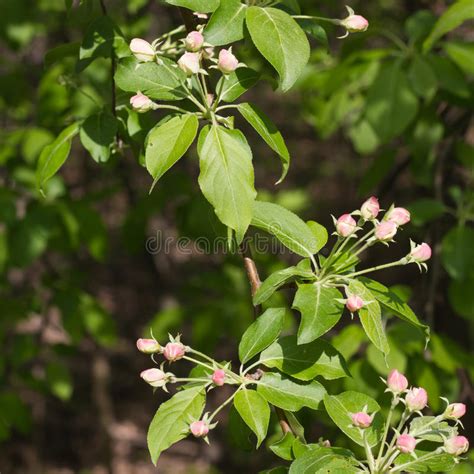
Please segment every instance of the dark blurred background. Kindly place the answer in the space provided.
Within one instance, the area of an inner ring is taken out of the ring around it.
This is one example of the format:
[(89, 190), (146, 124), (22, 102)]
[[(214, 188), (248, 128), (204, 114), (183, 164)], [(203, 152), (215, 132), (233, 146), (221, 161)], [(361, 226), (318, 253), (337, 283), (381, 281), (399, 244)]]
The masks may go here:
[[(135, 116), (125, 110), (129, 96), (118, 92), (117, 99), (124, 123), (137, 132), (114, 149), (107, 163), (96, 163), (76, 139), (63, 171), (49, 182), (43, 198), (35, 187), (35, 169), (39, 153), (66, 126), (110, 102), (110, 58), (99, 58), (87, 66), (77, 61), (78, 48), (90, 23), (103, 13), (98, 1), (2, 0), (0, 20), (0, 121), (0, 473), (5, 474), (144, 474), (155, 472), (146, 449), (146, 428), (159, 403), (167, 397), (162, 391), (155, 393), (137, 375), (150, 364), (135, 348), (135, 340), (152, 332), (159, 341), (181, 331), (184, 341), (222, 360), (236, 360), (237, 341), (253, 317), (249, 288), (240, 256), (200, 252), (193, 243), (199, 237), (212, 239), (225, 233), (197, 188), (197, 157), (194, 149), (163, 178), (150, 196), (151, 179), (139, 162), (144, 136), (160, 115)], [(259, 198), (270, 199), (331, 228), (331, 216), (357, 209), (366, 197), (375, 194), (386, 209), (393, 202), (411, 209), (413, 218), (394, 247), (371, 250), (363, 259), (367, 266), (405, 255), (410, 239), (429, 242), (435, 250), (428, 274), (420, 275), (415, 266), (388, 271), (380, 278), (398, 292), (433, 329), (432, 341), (425, 353), (423, 337), (403, 323), (389, 320), (390, 365), (406, 372), (411, 382), (428, 388), (432, 410), (442, 410), (441, 396), (468, 404), (465, 426), (469, 437), (473, 436), (474, 240), (474, 119), (474, 32), (471, 21), (461, 25), (426, 51), (422, 46), (435, 21), (452, 1), (352, 1), (350, 6), (371, 21), (369, 32), (338, 40), (342, 32), (334, 28), (314, 31), (312, 61), (296, 86), (289, 94), (274, 93), (272, 80), (262, 81), (244, 98), (259, 105), (272, 118), (284, 136), (292, 156), (291, 170), (283, 184), (275, 186), (280, 164), (256, 134), (239, 121), (252, 146)], [(252, 451), (246, 439), (230, 439), (227, 433), (228, 416), (224, 413), (209, 445), (187, 439), (165, 453), (157, 466), (160, 473), (213, 473), (256, 472), (277, 463), (269, 450)], [(387, 404), (379, 378), (389, 373), (381, 356), (366, 340), (360, 327), (347, 319), (329, 335), (348, 360), (354, 378), (330, 383), (333, 394), (346, 389), (361, 390)], [(108, 15), (118, 24), (127, 41), (136, 36), (150, 40), (182, 22), (177, 8), (146, 0), (105, 0)], [(302, 411), (301, 417), (313, 441), (323, 436), (335, 445), (347, 443), (323, 414)], [(300, 1), (304, 13), (339, 18), (345, 16), (344, 1)], [(239, 58), (271, 79), (271, 70), (247, 41), (235, 49)], [(292, 255), (254, 254), (262, 278), (292, 260)], [(288, 290), (278, 297), (289, 307), (293, 291)], [(464, 464), (455, 473), (474, 473), (474, 464)], [(184, 374), (191, 368), (179, 363), (173, 371)], [(215, 403), (224, 395), (216, 389), (210, 399)], [(280, 435), (274, 419), (275, 440)], [(158, 247), (167, 239), (170, 248)]]

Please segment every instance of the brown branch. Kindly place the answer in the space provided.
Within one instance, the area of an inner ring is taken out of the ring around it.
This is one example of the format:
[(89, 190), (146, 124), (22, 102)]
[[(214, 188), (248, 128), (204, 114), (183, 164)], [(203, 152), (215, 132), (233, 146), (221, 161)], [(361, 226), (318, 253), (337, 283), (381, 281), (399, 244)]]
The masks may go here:
[[(261, 282), (256, 264), (252, 257), (251, 252), (247, 246), (241, 245), (239, 247), (239, 251), (242, 256), (250, 285), (252, 298), (260, 286)], [(277, 407), (274, 407), (276, 415), (277, 415), (281, 429), (284, 435), (289, 432), (295, 434), (291, 428), (285, 415), (285, 411)], [(254, 309), (256, 318), (261, 313), (261, 306), (255, 306)]]
[(254, 261), (251, 255), (250, 250), (241, 245), (239, 248), (240, 254), (242, 255), (244, 262), (244, 266), (246, 270), (248, 278), (251, 288), (251, 294), (253, 298), (261, 284), (261, 281), (259, 275), (258, 270)]
[(275, 407), (275, 411), (278, 417), (279, 421), (280, 427), (284, 435), (285, 435), (289, 432), (293, 434), (294, 434), (286, 418), (285, 412), (281, 409), (277, 407)]

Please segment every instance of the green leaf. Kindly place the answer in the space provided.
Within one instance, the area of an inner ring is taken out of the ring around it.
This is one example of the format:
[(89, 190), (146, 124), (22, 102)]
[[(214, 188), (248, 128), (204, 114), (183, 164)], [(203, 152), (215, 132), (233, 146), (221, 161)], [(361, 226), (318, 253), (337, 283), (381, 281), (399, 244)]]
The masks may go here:
[(439, 83), (439, 87), (460, 98), (467, 99), (470, 97), (471, 93), (468, 81), (456, 64), (452, 62), (449, 58), (432, 54), (428, 58), (430, 64), (435, 72)]
[(298, 23), (305, 32), (310, 35), (326, 48), (328, 48), (328, 39), (327, 34), (324, 28), (314, 19), (297, 19)]
[(180, 69), (170, 60), (166, 58), (161, 58), (162, 64), (159, 65), (154, 62), (139, 63), (135, 58), (130, 57), (119, 62), (115, 77), (116, 84), (121, 89), (127, 92), (137, 93), (138, 91), (153, 99), (173, 101), (174, 100), (180, 100), (186, 97), (186, 91), (181, 87), (186, 78), (185, 73)]
[(466, 43), (468, 42), (456, 42), (447, 42), (443, 43), (443, 47), (446, 52), (453, 62), (457, 64), (466, 74), (474, 76), (474, 63), (472, 59), (474, 56), (474, 42)]
[(317, 240), (318, 242), (318, 247), (319, 247), (317, 251), (318, 252), (325, 246), (328, 241), (328, 232), (326, 228), (322, 225), (314, 221), (309, 221), (305, 222), (310, 229)]
[(386, 355), (389, 353), (390, 349), (383, 325), (380, 306), (376, 299), (374, 294), (362, 283), (356, 280), (352, 280), (349, 285), (349, 291), (361, 297), (365, 304), (358, 312), (361, 323), (368, 337), (377, 348)]
[(420, 55), (414, 55), (408, 74), (411, 84), (415, 92), (421, 97), (430, 98), (436, 91), (438, 85), (438, 81), (435, 73), (429, 63)]
[(387, 142), (399, 135), (407, 128), (416, 116), (418, 109), (418, 99), (411, 89), (409, 81), (400, 61), (396, 61), (382, 66), (378, 75), (368, 92), (366, 107), (366, 117), (375, 132), (379, 137), (382, 142)]
[(273, 150), (280, 156), (282, 163), (283, 170), (280, 178), (276, 184), (279, 184), (285, 177), (288, 171), (290, 162), (290, 156), (282, 135), (271, 121), (257, 106), (247, 103), (242, 103), (238, 105), (238, 109), (241, 114), (269, 146)]
[(436, 22), (430, 34), (423, 44), (424, 51), (430, 50), (437, 40), (450, 31), (458, 27), (467, 20), (474, 18), (474, 5), (472, 0), (458, 0), (446, 10)]
[(244, 421), (257, 437), (257, 446), (258, 448), (265, 438), (267, 433), (270, 417), (270, 407), (264, 398), (254, 390), (246, 389), (245, 388), (237, 393), (234, 399), (234, 406)]
[[(446, 453), (443, 453), (435, 455), (423, 461), (416, 461), (410, 454), (401, 454), (396, 458), (394, 463), (397, 467), (407, 463), (411, 464), (405, 469), (398, 472), (441, 472), (445, 473), (451, 471), (456, 465), (455, 459), (453, 456)], [(415, 450), (415, 454), (419, 458), (433, 452), (431, 451), (427, 451)]]
[(411, 203), (408, 208), (411, 214), (411, 223), (416, 226), (422, 226), (442, 216), (446, 210), (444, 204), (440, 201), (436, 199), (428, 198), (421, 198)]
[(273, 8), (249, 7), (246, 14), (246, 23), (253, 42), (259, 51), (277, 71), (280, 77), (280, 84), (283, 91), (289, 90), (301, 74), (309, 59), (310, 49), (305, 33), (291, 16), (283, 11)]
[(204, 37), (207, 42), (214, 46), (221, 46), (241, 40), (244, 36), (244, 26), (246, 5), (241, 3), (240, 0), (224, 0), (212, 15), (204, 30)]
[(44, 65), (48, 68), (57, 62), (69, 57), (74, 57), (75, 59), (78, 55), (80, 50), (80, 42), (71, 42), (62, 44), (47, 51), (44, 57)]
[(297, 344), (296, 336), (288, 336), (280, 339), (273, 344), (261, 353), (260, 360), (262, 364), (270, 368), (276, 368), (286, 374), (300, 380), (306, 381), (313, 380), (316, 376), (321, 376), (327, 380), (331, 380), (348, 376), (349, 374), (346, 368), (344, 360), (339, 352), (325, 340), (320, 339), (308, 344), (300, 345)]
[(289, 431), (284, 434), (284, 435), (281, 439), (269, 446), (270, 450), (276, 455), (281, 458), (288, 461), (293, 459), (292, 448), (293, 444), (296, 439), (294, 435)]
[(272, 203), (260, 201), (255, 201), (254, 208), (254, 212), (251, 224), (275, 236), (288, 248), (300, 256), (307, 257), (316, 253), (320, 247), (320, 243), (309, 227), (295, 214), (281, 206)]
[(145, 161), (147, 170), (154, 179), (152, 189), (165, 172), (169, 170), (186, 152), (195, 139), (199, 124), (197, 117), (193, 114), (186, 114), (176, 116), (165, 122), (157, 125), (149, 132), (146, 142)]
[(289, 267), (282, 270), (272, 273), (267, 279), (263, 281), (261, 285), (258, 289), (253, 298), (253, 303), (255, 306), (261, 304), (270, 298), (277, 289), (289, 281), (293, 280), (298, 277), (305, 279), (314, 279), (314, 273), (309, 270), (304, 270), (297, 267)]
[(313, 284), (299, 284), (292, 307), (298, 310), (301, 314), (301, 320), (298, 332), (298, 344), (303, 344), (311, 342), (320, 337), (330, 330), (338, 322), (342, 315), (344, 307), (342, 303), (336, 300), (342, 298), (341, 293), (336, 288), (330, 287), (326, 287), (320, 284), (315, 283)]
[(290, 469), (289, 474), (344, 474), (349, 474), (356, 473), (360, 471), (357, 467), (357, 462), (355, 458), (345, 456), (337, 454), (336, 450), (330, 448), (318, 447), (313, 447), (305, 452), (292, 463)]
[(452, 280), (449, 285), (448, 291), (449, 301), (456, 313), (467, 319), (474, 320), (474, 292), (470, 290), (474, 287), (474, 274), (465, 280)]
[(233, 448), (234, 446), (244, 451), (250, 452), (253, 448), (253, 444), (251, 440), (252, 432), (245, 423), (233, 405), (229, 411), (229, 417), (227, 427), (230, 442)]
[(252, 163), (252, 152), (243, 134), (237, 130), (229, 130), (220, 126), (206, 126), (201, 132), (198, 143), (198, 152), (200, 160), (200, 166), (199, 185), (205, 197), (213, 206), (217, 215), (221, 222), (235, 231), (238, 243), (241, 242), (252, 219), (253, 210), (256, 193), (254, 186), (254, 173)]
[(220, 0), (165, 0), (165, 2), (171, 5), (183, 7), (191, 10), (195, 12), (206, 13), (215, 11), (218, 7), (220, 3)]
[(119, 58), (129, 55), (130, 51), (128, 46), (119, 28), (109, 17), (104, 15), (97, 18), (89, 25), (84, 35), (83, 41), (80, 48), (79, 57), (81, 60), (88, 59), (94, 59), (100, 57), (110, 58), (114, 54)]
[(58, 363), (49, 363), (46, 368), (46, 378), (47, 382), (52, 394), (64, 401), (69, 400), (72, 394), (73, 390), (72, 380), (68, 368), (64, 364)]
[(320, 403), (323, 399), (326, 392), (325, 388), (318, 381), (305, 382), (298, 382), (288, 377), (277, 372), (266, 372), (257, 384), (257, 392), (265, 398), (270, 404), (286, 410), (295, 412), (306, 406), (315, 410), (319, 408)]
[(327, 413), (333, 421), (339, 428), (343, 432), (351, 439), (358, 444), (363, 446), (363, 436), (360, 429), (352, 425), (351, 414), (363, 411), (367, 406), (367, 412), (371, 415), (376, 413), (371, 426), (364, 430), (368, 442), (370, 446), (375, 446), (381, 438), (384, 424), (383, 417), (379, 414), (380, 407), (378, 403), (370, 397), (362, 393), (352, 391), (348, 391), (335, 396), (326, 395), (324, 398), (324, 403)]
[(285, 312), (285, 308), (269, 308), (249, 326), (243, 335), (239, 345), (239, 358), (243, 365), (275, 341), (279, 335), (283, 327)]
[(425, 335), (427, 343), (430, 338), (430, 330), (428, 326), (420, 322), (417, 316), (407, 304), (393, 292), (379, 282), (364, 277), (360, 278), (363, 283), (370, 291), (373, 297), (384, 307), (401, 319), (420, 329)]
[(169, 400), (161, 404), (152, 421), (149, 428), (147, 438), (148, 446), (152, 460), (155, 465), (161, 453), (173, 444), (186, 437), (189, 431), (189, 427), (190, 421), (200, 419), (205, 403), (205, 391), (203, 387), (195, 387), (178, 392)]
[(277, 467), (262, 471), (259, 472), (259, 474), (287, 474), (288, 472), (288, 468), (283, 466), (279, 466)]
[(243, 67), (240, 67), (232, 73), (226, 76), (223, 76), (219, 81), (216, 87), (216, 91), (221, 91), (220, 97), (222, 101), (229, 103), (233, 102), (242, 95), (250, 88), (257, 83), (260, 77), (259, 73), (252, 69)]
[(413, 436), (425, 440), (434, 442), (443, 443), (445, 439), (453, 437), (458, 435), (458, 430), (456, 426), (452, 426), (447, 422), (439, 422), (433, 424), (434, 416), (422, 416), (413, 419), (410, 423), (409, 433)]
[(441, 256), (444, 268), (453, 279), (458, 280), (462, 280), (474, 275), (474, 229), (467, 227), (458, 227), (450, 230), (443, 238), (442, 245)]
[(101, 163), (108, 161), (111, 151), (111, 147), (114, 141), (118, 128), (118, 121), (109, 111), (103, 111), (90, 116), (81, 124), (80, 135), (81, 142), (84, 147), (91, 155), (96, 162)]
[(79, 123), (75, 122), (61, 132), (57, 138), (43, 149), (39, 157), (37, 167), (37, 182), (40, 189), (43, 189), (44, 184), (53, 176), (57, 173), (66, 160), (70, 152), (72, 139), (76, 136), (79, 131)]

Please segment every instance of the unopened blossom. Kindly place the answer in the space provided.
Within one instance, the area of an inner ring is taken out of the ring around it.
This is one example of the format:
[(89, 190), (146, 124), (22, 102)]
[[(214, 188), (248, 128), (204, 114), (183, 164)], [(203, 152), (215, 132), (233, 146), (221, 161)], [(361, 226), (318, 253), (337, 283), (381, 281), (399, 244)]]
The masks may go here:
[(369, 415), (365, 412), (362, 411), (357, 413), (351, 414), (352, 424), (356, 427), (365, 429), (371, 426), (373, 420), (373, 416)]
[(412, 436), (407, 434), (403, 434), (397, 437), (396, 445), (399, 451), (406, 454), (414, 452), (417, 442), (417, 440)]
[(372, 196), (363, 203), (360, 210), (362, 217), (366, 220), (371, 220), (376, 218), (380, 211), (380, 207), (378, 199), (374, 196)]
[(209, 46), (202, 48), (202, 54), (204, 59), (210, 59), (214, 57), (215, 51), (214, 47), (210, 46)]
[(348, 297), (346, 303), (346, 308), (352, 313), (356, 312), (361, 309), (364, 305), (364, 301), (363, 300), (360, 296), (353, 294)]
[(225, 379), (226, 375), (224, 370), (222, 369), (218, 369), (214, 371), (211, 378), (212, 378), (212, 382), (217, 386), (223, 386), (225, 383)]
[(187, 76), (191, 76), (198, 73), (200, 69), (200, 61), (199, 54), (191, 52), (185, 52), (178, 61), (178, 66), (185, 72)]
[(155, 51), (151, 44), (145, 40), (138, 38), (133, 38), (130, 44), (130, 49), (134, 56), (140, 61), (146, 62), (153, 61), (155, 57)]
[(430, 246), (426, 243), (422, 243), (422, 244), (415, 246), (411, 251), (409, 255), (415, 262), (422, 263), (430, 259), (432, 255), (432, 250)]
[(221, 49), (219, 53), (218, 59), (218, 63), (217, 65), (220, 71), (225, 74), (229, 74), (237, 69), (239, 62), (238, 60), (232, 52), (232, 48), (227, 49)]
[(375, 236), (377, 240), (384, 241), (389, 241), (393, 239), (397, 232), (397, 226), (394, 222), (388, 221), (384, 221), (376, 226), (375, 231)]
[(166, 344), (163, 350), (163, 354), (166, 359), (171, 362), (176, 361), (183, 358), (185, 354), (186, 350), (185, 346), (180, 342), (170, 342)]
[(419, 411), (423, 409), (427, 406), (428, 398), (427, 391), (423, 388), (419, 387), (417, 388), (413, 388), (408, 391), (405, 397), (406, 407), (411, 411)]
[(394, 369), (389, 374), (387, 378), (387, 385), (389, 389), (393, 392), (397, 394), (404, 392), (408, 386), (408, 381), (406, 377), (401, 373), (398, 370)]
[(209, 432), (209, 427), (208, 423), (203, 420), (199, 420), (194, 422), (190, 424), (190, 430), (193, 435), (198, 438), (202, 438), (206, 437)]
[(407, 209), (400, 207), (395, 207), (387, 212), (384, 219), (390, 222), (394, 222), (397, 226), (401, 226), (407, 224), (410, 220), (411, 216), (409, 211)]
[(342, 237), (347, 237), (354, 233), (357, 228), (357, 224), (354, 218), (349, 214), (343, 214), (337, 219), (336, 224), (336, 230), (338, 235)]
[(151, 368), (141, 372), (140, 377), (146, 382), (150, 385), (154, 387), (163, 387), (168, 380), (168, 375), (163, 371), (159, 369), (155, 368)]
[(141, 338), (137, 340), (136, 345), (139, 351), (146, 354), (152, 354), (157, 353), (161, 351), (161, 346), (156, 340), (152, 339), (145, 339)]
[(137, 112), (144, 113), (154, 108), (154, 102), (147, 96), (139, 92), (135, 95), (130, 98), (130, 103), (133, 109), (137, 111)]
[(457, 456), (463, 454), (468, 451), (469, 447), (469, 442), (467, 438), (463, 436), (456, 436), (446, 440), (444, 444), (445, 451), (449, 454)]
[(364, 17), (360, 15), (351, 15), (342, 20), (341, 25), (345, 27), (347, 31), (353, 33), (358, 32), (362, 32), (366, 31), (369, 25), (368, 20)]
[(466, 412), (466, 405), (462, 403), (453, 403), (449, 405), (448, 406), (444, 412), (444, 416), (445, 418), (454, 419), (458, 419), (464, 416)]
[(185, 41), (185, 46), (187, 51), (196, 52), (200, 50), (204, 43), (204, 38), (202, 34), (198, 31), (192, 31), (186, 36)]

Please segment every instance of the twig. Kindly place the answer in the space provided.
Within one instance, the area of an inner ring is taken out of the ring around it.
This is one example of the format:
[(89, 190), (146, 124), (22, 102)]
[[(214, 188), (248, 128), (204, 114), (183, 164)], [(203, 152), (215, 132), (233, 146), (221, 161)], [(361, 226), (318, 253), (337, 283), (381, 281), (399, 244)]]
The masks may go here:
[[(260, 286), (261, 282), (257, 268), (250, 251), (246, 246), (240, 244), (239, 251), (242, 256), (250, 285), (252, 298)], [(283, 410), (275, 406), (275, 412), (278, 418), (281, 429), (284, 435), (289, 432), (295, 434), (291, 428), (286, 417), (284, 410)], [(254, 308), (256, 318), (260, 314), (261, 310), (260, 304)]]

